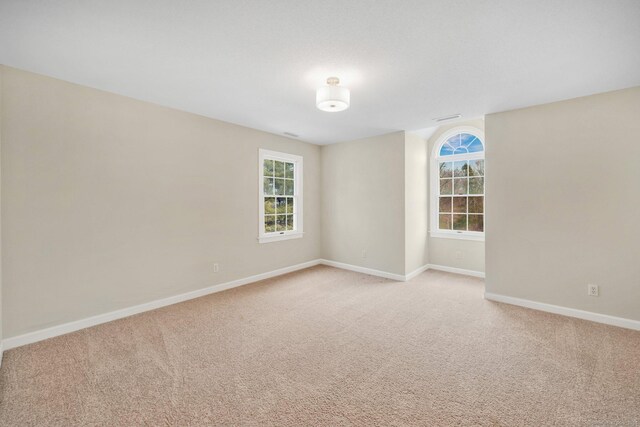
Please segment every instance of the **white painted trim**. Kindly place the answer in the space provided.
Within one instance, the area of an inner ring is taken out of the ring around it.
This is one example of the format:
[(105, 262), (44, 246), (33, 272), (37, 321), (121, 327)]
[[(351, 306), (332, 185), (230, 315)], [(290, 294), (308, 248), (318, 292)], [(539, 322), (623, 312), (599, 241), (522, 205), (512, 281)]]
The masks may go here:
[(259, 243), (266, 243), (278, 241), (295, 239), (302, 238), (304, 234), (303, 232), (296, 232), (294, 233), (289, 233), (291, 234), (284, 233), (280, 235), (276, 235), (265, 237), (258, 237)]
[(485, 273), (483, 272), (452, 267), (439, 265), (429, 264), (428, 267), (429, 269), (443, 271), (458, 274), (476, 277), (485, 278)]
[(445, 231), (439, 230), (437, 231), (430, 231), (429, 233), (430, 237), (437, 238), (455, 239), (462, 240), (480, 241), (485, 242), (485, 237), (484, 233), (474, 232), (469, 232)]
[[(440, 160), (439, 153), (441, 146), (451, 137), (460, 133), (468, 133), (477, 137), (482, 143), (485, 148), (485, 150), (479, 153), (472, 153), (465, 155), (455, 155), (455, 160), (451, 155), (452, 161), (458, 160), (471, 159), (484, 159), (486, 154), (486, 143), (484, 133), (481, 129), (471, 126), (457, 126), (448, 130), (438, 137), (432, 149), (429, 161), (429, 194), (430, 206), (429, 219), (430, 237), (437, 238), (443, 238), (465, 240), (473, 240), (484, 241), (484, 232), (455, 231), (439, 230), (438, 212), (439, 182), (439, 172), (438, 161)], [(486, 214), (484, 220), (484, 227), (486, 231)], [(485, 214), (486, 212), (486, 194), (482, 195), (485, 197)], [(486, 167), (485, 169), (485, 179), (486, 177)], [(486, 193), (486, 182), (485, 184), (485, 193)]]
[(405, 281), (405, 275), (397, 274), (354, 265), (344, 263), (325, 259), (321, 259), (320, 262), (321, 264), (342, 269), (376, 276), (390, 279), (398, 281)]
[(429, 269), (441, 270), (461, 274), (484, 277), (484, 273), (429, 264), (421, 267), (406, 275), (397, 274), (349, 264), (323, 259), (318, 259), (236, 280), (181, 294), (122, 309), (59, 325), (2, 340), (0, 344), (0, 358), (2, 350), (7, 350), (73, 332), (83, 329), (134, 315), (159, 308), (215, 293), (311, 267), (321, 264), (342, 269), (376, 276), (398, 281), (407, 281)]
[(555, 305), (514, 297), (487, 292), (484, 293), (484, 298), (492, 301), (514, 305), (536, 310), (572, 317), (595, 322), (640, 331), (640, 321), (612, 316), (608, 315)]
[(177, 295), (106, 313), (36, 331), (2, 340), (3, 348), (7, 350), (69, 333), (115, 320), (174, 304), (237, 287), (311, 267), (320, 264), (320, 259), (307, 262), (240, 279)]
[(351, 271), (358, 273), (368, 274), (372, 276), (383, 277), (386, 279), (396, 280), (399, 282), (407, 282), (422, 273), (429, 269), (429, 264), (426, 264), (414, 270), (408, 274), (389, 273), (388, 271), (376, 270), (372, 268), (364, 267), (358, 266), (360, 265), (347, 264), (343, 262), (333, 261), (326, 259), (321, 259), (320, 264)]
[(429, 266), (430, 265), (426, 264), (412, 272), (406, 275), (404, 281), (408, 281), (412, 279), (425, 271), (429, 270)]
[[(303, 192), (303, 158), (302, 156), (262, 149), (258, 149), (258, 154), (258, 194), (258, 241), (260, 244), (292, 239), (303, 238), (303, 207), (304, 203)], [(265, 159), (271, 159), (294, 163), (294, 197), (295, 201), (294, 210), (294, 230), (266, 233), (264, 223), (264, 201), (263, 168)]]

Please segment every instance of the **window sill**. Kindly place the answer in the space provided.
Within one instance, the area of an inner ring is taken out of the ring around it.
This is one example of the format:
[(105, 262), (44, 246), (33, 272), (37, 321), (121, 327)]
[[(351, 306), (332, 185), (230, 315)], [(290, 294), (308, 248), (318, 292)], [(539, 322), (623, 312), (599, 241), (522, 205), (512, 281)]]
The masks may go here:
[(452, 239), (465, 240), (480, 241), (484, 242), (485, 238), (484, 233), (455, 232), (439, 231), (430, 231), (430, 237)]
[(294, 233), (280, 234), (262, 236), (258, 238), (259, 243), (268, 243), (273, 242), (293, 239), (302, 238), (304, 233), (302, 232), (292, 232)]

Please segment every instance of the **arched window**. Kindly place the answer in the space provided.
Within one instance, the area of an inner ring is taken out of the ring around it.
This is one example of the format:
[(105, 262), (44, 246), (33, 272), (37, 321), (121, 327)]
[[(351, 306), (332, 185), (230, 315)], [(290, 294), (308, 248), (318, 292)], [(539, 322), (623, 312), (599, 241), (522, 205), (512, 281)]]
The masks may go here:
[(480, 240), (484, 238), (485, 201), (484, 186), (485, 169), (484, 164), (484, 139), (482, 133), (479, 129), (467, 127), (460, 127), (451, 130), (442, 135), (435, 145), (432, 155), (431, 167), (431, 212), (431, 231), (433, 236), (473, 239)]

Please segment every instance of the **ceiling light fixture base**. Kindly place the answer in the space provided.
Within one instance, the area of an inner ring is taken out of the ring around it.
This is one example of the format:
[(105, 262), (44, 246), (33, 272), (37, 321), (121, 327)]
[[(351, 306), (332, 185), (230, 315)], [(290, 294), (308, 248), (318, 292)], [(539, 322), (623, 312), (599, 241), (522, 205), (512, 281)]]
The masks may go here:
[(350, 105), (350, 92), (348, 88), (339, 86), (340, 81), (338, 77), (329, 77), (327, 80), (327, 86), (324, 86), (318, 89), (316, 93), (316, 105), (318, 109), (328, 112), (337, 112), (346, 110)]

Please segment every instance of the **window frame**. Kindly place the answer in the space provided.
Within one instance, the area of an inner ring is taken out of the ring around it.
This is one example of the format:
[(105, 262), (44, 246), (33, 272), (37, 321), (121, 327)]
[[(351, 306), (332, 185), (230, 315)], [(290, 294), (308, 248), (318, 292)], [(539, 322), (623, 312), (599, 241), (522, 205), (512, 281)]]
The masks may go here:
[[(483, 193), (484, 201), (483, 218), (484, 230), (486, 230), (486, 145), (484, 134), (480, 129), (470, 126), (459, 126), (448, 130), (441, 135), (433, 146), (430, 162), (431, 171), (430, 174), (430, 229), (429, 233), (430, 237), (466, 240), (485, 241), (485, 232), (454, 230), (440, 230), (438, 221), (440, 188), (439, 165), (440, 160), (452, 161), (473, 160), (481, 159), (485, 160), (484, 190)], [(478, 138), (483, 145), (483, 151), (474, 153), (460, 154), (440, 157), (440, 150), (443, 144), (450, 138), (461, 133), (468, 133)]]
[[(259, 243), (267, 243), (298, 238), (302, 238), (304, 233), (303, 230), (303, 157), (296, 155), (264, 149), (259, 149), (258, 182), (258, 239)], [(268, 159), (282, 161), (289, 163), (294, 163), (294, 186), (295, 230), (268, 232), (265, 231), (264, 217), (265, 217), (264, 198), (269, 196), (264, 194), (264, 160)]]

